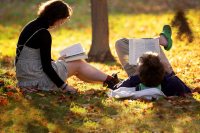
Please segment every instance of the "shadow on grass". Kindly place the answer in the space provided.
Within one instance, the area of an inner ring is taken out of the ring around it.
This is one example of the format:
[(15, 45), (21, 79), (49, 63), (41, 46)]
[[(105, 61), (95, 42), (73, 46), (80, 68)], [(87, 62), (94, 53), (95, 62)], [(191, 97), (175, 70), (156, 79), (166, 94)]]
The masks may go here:
[[(4, 121), (0, 121), (0, 129), (2, 124), (4, 128), (5, 127), (11, 127), (14, 125), (21, 124), (17, 122), (20, 121), (19, 108), (22, 110), (21, 114), (25, 114), (25, 121), (21, 122), (26, 130), (26, 132), (58, 132), (62, 131), (71, 132), (80, 132), (84, 131), (85, 123), (90, 120), (93, 122), (100, 123), (98, 128), (93, 127), (91, 128), (98, 129), (103, 129), (107, 132), (116, 131), (116, 132), (121, 130), (124, 131), (129, 130), (134, 128), (141, 132), (143, 131), (158, 132), (166, 131), (173, 132), (177, 130), (183, 131), (183, 128), (187, 132), (191, 130), (195, 132), (200, 131), (199, 123), (200, 123), (199, 115), (200, 105), (199, 103), (200, 99), (199, 93), (197, 97), (198, 101), (191, 96), (183, 97), (173, 97), (161, 100), (151, 103), (154, 105), (150, 108), (144, 109), (143, 108), (141, 112), (137, 112), (139, 108), (138, 105), (132, 106), (126, 103), (122, 106), (116, 106), (116, 102), (111, 100), (111, 106), (105, 105), (103, 102), (107, 97), (104, 91), (95, 90), (95, 91), (91, 93), (83, 92), (78, 95), (62, 95), (62, 93), (39, 92), (35, 94), (31, 94), (27, 101), (30, 105), (25, 104), (20, 102), (12, 101), (9, 107), (0, 110), (1, 116), (4, 117), (4, 114), (11, 115), (12, 117)], [(108, 117), (114, 121), (111, 125), (102, 123), (102, 117)], [(3, 75), (4, 80), (14, 80), (14, 75), (8, 73)], [(41, 116), (35, 116), (38, 114), (34, 112), (28, 108), (33, 108), (39, 111)], [(123, 103), (124, 101), (115, 101), (117, 102)], [(93, 129), (86, 129), (87, 131), (91, 131)], [(28, 117), (29, 113), (32, 118)], [(23, 98), (23, 101), (27, 100)], [(112, 62), (110, 65), (112, 66)], [(123, 126), (127, 126), (126, 128)]]
[[(107, 97), (104, 91), (97, 90), (91, 93), (85, 92), (80, 92), (79, 95), (64, 95), (58, 92), (40, 92), (27, 95), (25, 97), (22, 97), (20, 101), (16, 101), (11, 98), (9, 106), (5, 107), (0, 110), (1, 117), (5, 118), (4, 114), (7, 114), (8, 119), (4, 119), (4, 121), (0, 121), (0, 125), (1, 125), (5, 128), (16, 126), (21, 123), (23, 129), (30, 133), (35, 132), (39, 133), (42, 132), (75, 132), (92, 131), (101, 130), (106, 132), (125, 131), (127, 130), (132, 131), (137, 131), (141, 132), (145, 131), (156, 132), (163, 132), (165, 131), (174, 132), (179, 129), (179, 131), (192, 131), (196, 132), (200, 131), (199, 124), (200, 120), (199, 115), (200, 106), (199, 101), (195, 100), (192, 96), (182, 97), (171, 97), (152, 102), (140, 101), (132, 101), (133, 104), (127, 102), (122, 100), (118, 100), (110, 101), (110, 105), (105, 105), (104, 102)], [(99, 123), (99, 128), (91, 127), (88, 129), (84, 129), (85, 124), (88, 120), (94, 122)], [(103, 123), (102, 120), (106, 117), (112, 120), (111, 123)], [(147, 108), (148, 104), (152, 104), (153, 105)], [(20, 120), (24, 120), (19, 123)], [(14, 131), (18, 130), (13, 129)]]
[[(96, 119), (100, 119), (104, 116), (108, 116), (117, 115), (118, 113), (116, 109), (112, 107), (106, 106), (102, 104), (102, 100), (106, 100), (106, 95), (101, 91), (96, 91), (91, 95), (87, 95), (83, 93), (78, 95), (65, 95), (59, 92), (41, 92), (34, 94), (28, 95), (31, 96), (31, 100), (29, 100), (31, 106), (43, 112), (43, 114), (46, 119), (48, 123), (52, 123), (55, 127), (55, 131), (62, 131), (73, 132), (82, 131), (82, 128), (85, 122), (89, 120), (92, 121), (96, 121)], [(33, 123), (31, 121), (28, 125), (28, 130), (32, 131), (32, 127), (34, 127), (34, 131), (41, 131), (39, 130), (47, 131), (49, 131), (38, 123), (40, 122)], [(93, 128), (95, 127), (90, 127)]]
[(200, 107), (200, 102), (195, 99), (190, 95), (189, 97), (189, 95), (185, 97), (175, 97), (167, 98), (167, 99), (156, 102), (153, 104), (155, 113), (152, 116), (151, 120), (152, 124), (156, 127), (160, 127), (160, 131), (164, 131), (175, 132), (179, 130), (179, 131), (184, 132), (182, 131), (188, 132), (193, 131), (191, 132), (196, 132), (200, 131), (199, 125), (200, 119), (198, 118)]
[[(40, 92), (40, 94), (32, 94), (32, 100), (29, 101), (32, 106), (42, 111), (49, 124), (52, 123), (60, 130), (70, 132), (79, 132), (83, 131), (83, 126), (86, 120), (90, 120), (98, 122), (105, 116), (112, 118), (114, 116), (120, 116), (120, 119), (124, 117), (125, 122), (120, 124), (120, 122), (116, 120), (113, 125), (117, 129), (112, 129), (117, 131), (124, 124), (127, 125), (131, 124), (135, 124), (139, 131), (166, 131), (174, 132), (176, 129), (174, 128), (179, 128), (182, 130), (189, 131), (188, 126), (192, 127), (194, 131), (200, 131), (198, 125), (200, 121), (197, 116), (199, 115), (200, 106), (199, 102), (190, 96), (184, 97), (172, 97), (165, 99), (163, 99), (153, 102), (153, 108), (146, 110), (138, 115), (143, 115), (144, 119), (140, 122), (136, 121), (128, 121), (137, 116), (132, 115), (135, 112), (128, 112), (126, 117), (122, 115), (121, 117), (119, 112), (122, 108), (111, 106), (106, 106), (101, 102), (107, 98), (105, 94), (100, 91), (96, 91), (95, 94), (89, 95), (82, 94), (76, 95), (64, 95), (60, 93), (52, 93)], [(41, 130), (45, 130), (45, 128), (41, 126), (40, 127), (37, 121), (36, 124), (32, 124), (31, 125), (32, 121), (29, 126), (33, 127), (39, 131)], [(152, 112), (148, 117), (145, 113), (152, 109)], [(107, 131), (108, 131), (109, 127), (100, 127)], [(71, 110), (75, 107), (76, 111)], [(117, 100), (119, 102), (123, 102), (125, 101)], [(82, 110), (86, 110), (85, 113), (81, 111)], [(134, 107), (135, 110), (139, 107)], [(129, 105), (124, 105), (128, 107), (129, 109)], [(133, 109), (131, 106), (129, 110)], [(128, 122), (126, 124), (126, 118)], [(159, 126), (162, 124), (164, 126)], [(152, 127), (157, 127), (155, 129)]]

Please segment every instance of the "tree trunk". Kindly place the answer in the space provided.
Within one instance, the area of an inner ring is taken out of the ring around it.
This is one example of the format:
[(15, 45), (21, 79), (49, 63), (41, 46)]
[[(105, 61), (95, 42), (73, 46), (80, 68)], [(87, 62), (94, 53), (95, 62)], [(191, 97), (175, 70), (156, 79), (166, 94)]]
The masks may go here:
[(190, 43), (193, 41), (194, 37), (192, 31), (188, 22), (187, 21), (187, 17), (186, 19), (185, 13), (183, 9), (181, 9), (177, 11), (175, 16), (174, 17), (174, 18), (171, 23), (172, 25), (173, 26), (178, 28), (177, 38), (180, 40), (182, 40), (182, 38), (187, 38)]
[(173, 27), (177, 27), (178, 30), (177, 35), (177, 39), (181, 40), (185, 38), (189, 41), (187, 42), (192, 42), (194, 38), (194, 37), (191, 27), (190, 29), (190, 24), (188, 22), (187, 18), (185, 14), (186, 10), (190, 9), (191, 7), (195, 7), (195, 3), (188, 0), (178, 0), (172, 1), (174, 2), (168, 0), (168, 1), (165, 2), (169, 5), (168, 6), (173, 8), (175, 12), (175, 15), (172, 21), (171, 20), (171, 24)]
[(99, 62), (110, 61), (115, 61), (114, 58), (111, 53), (109, 46), (109, 37), (108, 18), (108, 13), (107, 4), (107, 0), (91, 0), (91, 6), (92, 24), (92, 44), (88, 56), (89, 54), (89, 58), (88, 61), (95, 61)]

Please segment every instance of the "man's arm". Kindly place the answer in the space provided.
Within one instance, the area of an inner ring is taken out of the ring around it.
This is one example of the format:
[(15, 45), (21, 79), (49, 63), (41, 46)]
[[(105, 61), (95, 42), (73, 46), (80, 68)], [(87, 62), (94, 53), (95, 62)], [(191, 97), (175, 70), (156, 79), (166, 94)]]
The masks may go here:
[(138, 75), (134, 75), (136, 76), (131, 76), (127, 79), (121, 82), (114, 86), (114, 89), (118, 89), (120, 87), (136, 87), (140, 82), (141, 84), (141, 82)]

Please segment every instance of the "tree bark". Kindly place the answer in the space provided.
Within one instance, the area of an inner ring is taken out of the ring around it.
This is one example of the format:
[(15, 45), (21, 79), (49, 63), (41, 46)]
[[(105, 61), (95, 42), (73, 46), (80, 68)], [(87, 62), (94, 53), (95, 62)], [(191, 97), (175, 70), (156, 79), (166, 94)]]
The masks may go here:
[(185, 13), (183, 9), (181, 9), (177, 11), (175, 16), (174, 17), (174, 18), (171, 23), (173, 27), (177, 27), (178, 29), (177, 37), (179, 40), (183, 40), (181, 39), (184, 38), (184, 34), (190, 44), (192, 42), (194, 38), (193, 33), (188, 22), (187, 23), (187, 19)]
[(91, 6), (92, 24), (92, 44), (88, 55), (89, 57), (88, 61), (104, 62), (105, 61), (115, 61), (115, 60), (111, 53), (109, 46), (109, 37), (108, 18), (108, 13), (107, 4), (107, 0), (91, 0)]

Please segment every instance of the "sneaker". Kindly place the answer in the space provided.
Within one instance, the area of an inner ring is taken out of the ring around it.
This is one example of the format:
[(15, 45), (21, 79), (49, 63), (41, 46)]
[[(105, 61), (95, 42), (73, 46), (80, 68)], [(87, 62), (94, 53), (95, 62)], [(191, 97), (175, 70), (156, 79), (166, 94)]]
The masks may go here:
[(113, 78), (103, 83), (103, 86), (108, 88), (113, 89), (115, 85), (119, 83), (120, 81), (118, 77), (117, 73), (116, 73), (112, 74), (112, 76)]
[(171, 27), (168, 25), (164, 25), (163, 27), (163, 31), (159, 34), (162, 35), (167, 39), (168, 45), (165, 47), (163, 48), (166, 50), (170, 50), (172, 46), (172, 44), (173, 42), (171, 37), (172, 35)]

